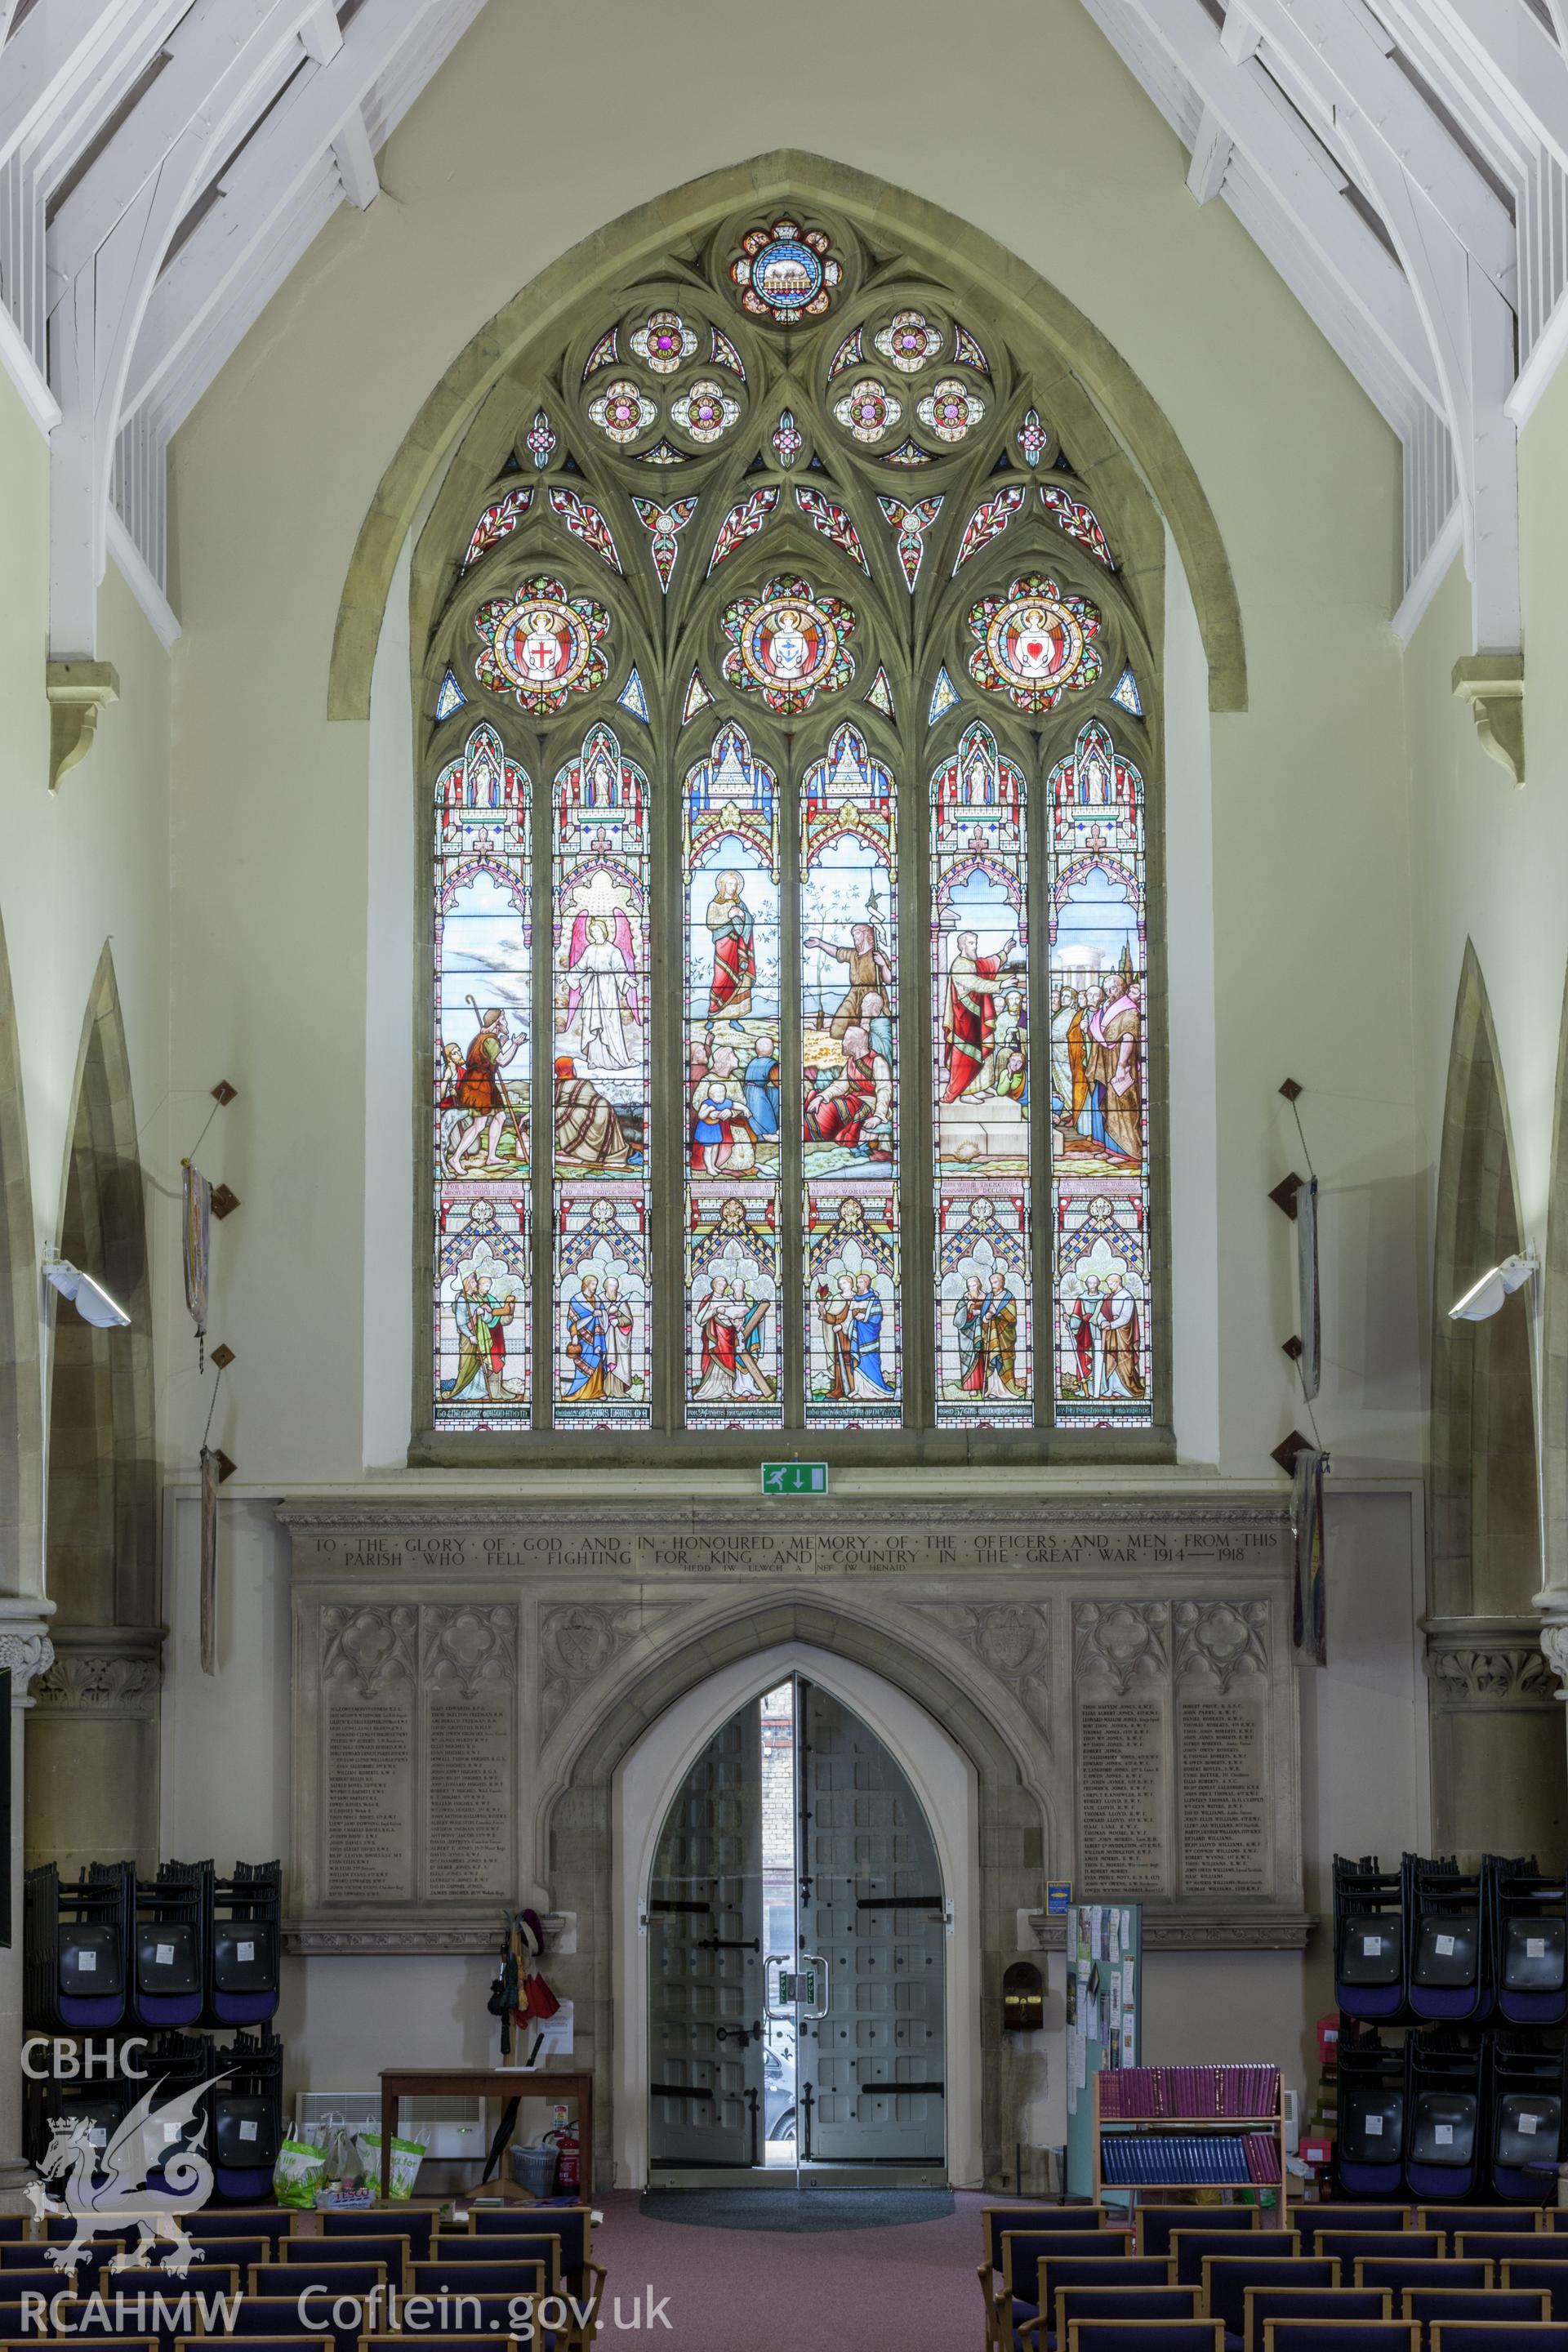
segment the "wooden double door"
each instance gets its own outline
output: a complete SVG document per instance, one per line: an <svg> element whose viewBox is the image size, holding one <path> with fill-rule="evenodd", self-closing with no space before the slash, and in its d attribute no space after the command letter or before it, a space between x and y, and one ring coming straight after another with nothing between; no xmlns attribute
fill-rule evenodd
<svg viewBox="0 0 1568 2352"><path fill-rule="evenodd" d="M671 1803L658 1842L646 1905L650 2012L650 2177L666 2180L747 2175L768 2186L865 2174L875 2180L945 2179L945 1953L951 1917L930 1825L903 1770L879 1736L829 1692L796 1675L737 1712L707 1744Z"/></svg>

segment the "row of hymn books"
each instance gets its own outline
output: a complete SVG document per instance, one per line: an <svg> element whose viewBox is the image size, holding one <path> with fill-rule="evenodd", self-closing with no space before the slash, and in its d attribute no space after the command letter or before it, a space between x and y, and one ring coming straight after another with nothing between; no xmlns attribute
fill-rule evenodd
<svg viewBox="0 0 1568 2352"><path fill-rule="evenodd" d="M1108 2134L1101 2143L1101 2177L1106 2187L1247 2186L1277 2184L1279 2179L1279 2150L1271 2134L1163 2135L1156 2138Z"/></svg>
<svg viewBox="0 0 1568 2352"><path fill-rule="evenodd" d="M1274 2064L1134 2067L1108 2070L1100 2076L1100 2116L1102 2120L1139 2120L1272 2117L1279 2111L1279 2071ZM1230 2178L1247 2179L1246 2172Z"/></svg>

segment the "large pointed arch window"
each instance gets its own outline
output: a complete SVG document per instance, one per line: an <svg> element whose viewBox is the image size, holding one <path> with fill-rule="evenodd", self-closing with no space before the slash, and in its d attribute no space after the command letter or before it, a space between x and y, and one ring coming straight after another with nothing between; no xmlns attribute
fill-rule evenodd
<svg viewBox="0 0 1568 2352"><path fill-rule="evenodd" d="M431 1225L417 1443L428 1451L621 1455L1003 1458L1007 1452L1160 1450L1169 1421L1162 1338L1163 1204L1150 1177L1161 1134L1161 911L1149 878L1158 784L1159 671L1142 604L1160 578L1147 498L1070 375L893 252L813 209L722 226L710 243L597 301L565 345L528 354L472 428L416 555L430 618L416 671L432 854L426 1070Z"/></svg>

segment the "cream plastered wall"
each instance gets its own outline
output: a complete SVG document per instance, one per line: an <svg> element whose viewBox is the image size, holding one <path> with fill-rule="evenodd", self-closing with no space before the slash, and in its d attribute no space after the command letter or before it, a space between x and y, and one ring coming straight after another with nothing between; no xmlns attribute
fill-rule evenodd
<svg viewBox="0 0 1568 2352"><path fill-rule="evenodd" d="M1468 593L1459 565L1453 565L1405 656L1415 920L1413 931L1417 1134L1426 1226L1436 1194L1456 1003L1467 939L1473 943L1494 1020L1524 1241L1546 1258L1556 1162L1568 919L1568 630L1562 553L1568 524L1568 376L1560 371L1523 430L1520 446L1520 508L1526 673L1526 782L1522 789L1480 750L1467 709L1448 692L1452 663L1468 646ZM1565 1435L1546 1372L1545 1297L1537 1286L1521 1309L1530 1314L1535 1348L1538 1450L1561 1478ZM1562 1517L1562 1484L1546 1480L1542 1580L1554 1587L1568 1583L1568 1543ZM1435 1304L1428 1297L1422 1308L1423 1340Z"/></svg>
<svg viewBox="0 0 1568 2352"><path fill-rule="evenodd" d="M336 215L175 441L176 600L189 625L174 656L175 1062L204 1072L222 1060L246 1093L225 1120L226 1172L247 1203L216 1250L214 1324L237 1350L226 1444L246 1483L267 1489L358 1475L364 1454L362 1346L368 1290L405 1280L401 1264L364 1265L366 965L372 935L408 922L400 888L367 900L369 729L324 719L326 665L342 575L377 478L433 382L496 308L587 232L683 178L784 143L844 160L944 205L1016 250L1097 320L1165 408L1213 502L1241 593L1252 707L1212 728L1216 1200L1194 1203L1217 1268L1218 1462L1251 1477L1300 1412L1279 1346L1294 1324L1289 1231L1264 1194L1300 1153L1275 1090L1287 1074L1301 1080L1332 1251L1323 1429L1345 1469L1407 1469L1418 1457L1415 1231L1409 1217L1411 1009L1399 657L1388 632L1399 496L1396 446L1290 297L1226 213L1185 197L1181 151L1074 0L1026 7L985 0L964 19L963 68L938 73L952 20L923 0L897 19L807 0L790 21L788 70L774 70L778 24L758 4L647 9L616 0L595 14L590 62L572 18L540 19L500 0L483 14L381 156L384 196L366 214ZM1213 1459L1216 1418L1176 1400L1184 1452ZM412 1120L389 1106L374 1146L399 1169L411 1159ZM188 1459L198 1436L195 1397L168 1434L170 1457ZM387 1052L401 1061L407 1008L387 1008Z"/></svg>
<svg viewBox="0 0 1568 2352"><path fill-rule="evenodd" d="M178 1244L168 1189L178 1184L178 1153L193 1137L188 1085L170 1093L170 667L163 647L112 565L100 591L100 656L117 667L121 698L102 712L91 751L51 795L48 786L49 710L44 692L49 558L47 446L8 380L0 375L0 506L5 550L0 579L0 908L19 1042L37 1253L58 1236L85 1018L106 942L112 956L148 1192L155 1282L169 1244ZM164 1371L168 1284L161 1283L154 1364ZM39 1373L47 1385L48 1357L46 1332Z"/></svg>

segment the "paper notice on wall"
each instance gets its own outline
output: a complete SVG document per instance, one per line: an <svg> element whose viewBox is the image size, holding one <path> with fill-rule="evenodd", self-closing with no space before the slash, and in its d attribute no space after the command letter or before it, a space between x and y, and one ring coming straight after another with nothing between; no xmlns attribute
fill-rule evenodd
<svg viewBox="0 0 1568 2352"><path fill-rule="evenodd" d="M1093 1905L1089 1911L1089 1948L1091 1958L1098 1961L1104 1957L1104 1915L1102 1906Z"/></svg>
<svg viewBox="0 0 1568 2352"><path fill-rule="evenodd" d="M1119 1967L1121 1956L1121 1913L1112 1908L1108 1915L1108 1958L1113 1967Z"/></svg>
<svg viewBox="0 0 1568 2352"><path fill-rule="evenodd" d="M1122 1983L1121 1970L1116 1967L1109 1976L1108 2022L1108 2040L1113 2051L1119 2050L1121 2032L1121 2001Z"/></svg>
<svg viewBox="0 0 1568 2352"><path fill-rule="evenodd" d="M1080 2032L1072 2036L1072 2078L1077 2089L1081 2092L1087 2087L1088 2076L1088 2042L1085 2035Z"/></svg>
<svg viewBox="0 0 1568 2352"><path fill-rule="evenodd" d="M1125 2066L1136 2063L1136 2029L1133 1960L1129 1957L1122 1963L1121 1999L1121 2062Z"/></svg>

